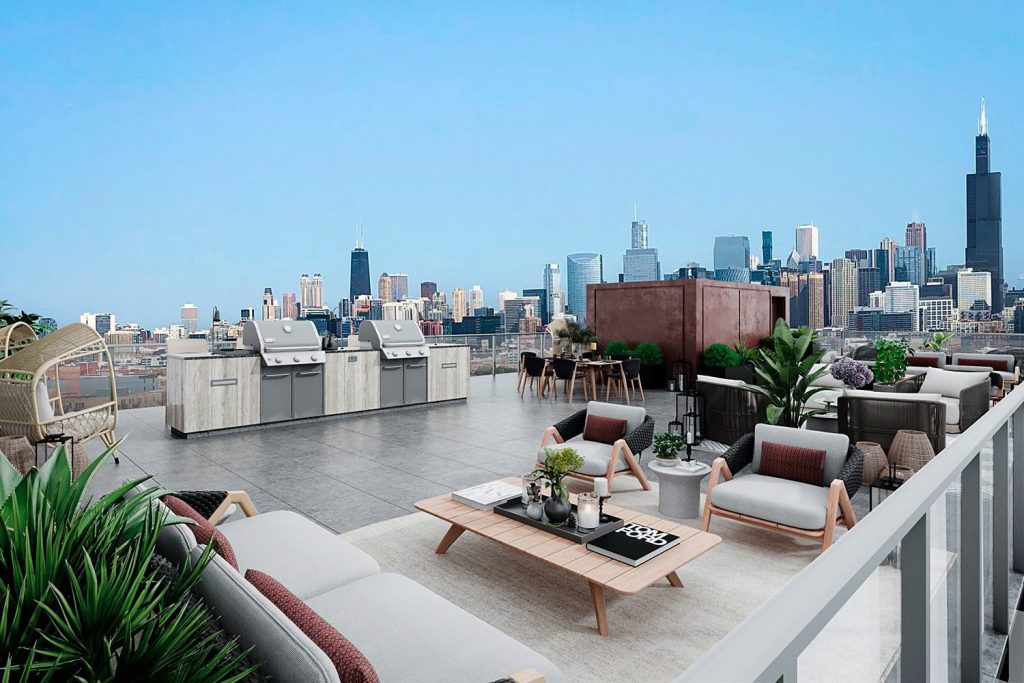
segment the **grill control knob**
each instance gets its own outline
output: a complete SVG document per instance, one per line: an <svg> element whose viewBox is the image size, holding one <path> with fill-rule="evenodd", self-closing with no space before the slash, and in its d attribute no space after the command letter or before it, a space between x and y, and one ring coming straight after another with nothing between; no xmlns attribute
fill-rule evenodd
<svg viewBox="0 0 1024 683"><path fill-rule="evenodd" d="M310 356L310 360L315 362L317 360L317 356L315 354Z"/></svg>
<svg viewBox="0 0 1024 683"><path fill-rule="evenodd" d="M291 325L287 324L285 324L282 328L285 333L291 333L293 329Z"/></svg>
<svg viewBox="0 0 1024 683"><path fill-rule="evenodd" d="M425 350L421 349L418 352L420 356L425 355Z"/></svg>
<svg viewBox="0 0 1024 683"><path fill-rule="evenodd" d="M279 357L275 357L274 360L274 362L280 364L282 361L283 360Z"/></svg>
<svg viewBox="0 0 1024 683"><path fill-rule="evenodd" d="M298 356L294 356L293 359L293 361L297 363L301 362L301 358Z"/></svg>

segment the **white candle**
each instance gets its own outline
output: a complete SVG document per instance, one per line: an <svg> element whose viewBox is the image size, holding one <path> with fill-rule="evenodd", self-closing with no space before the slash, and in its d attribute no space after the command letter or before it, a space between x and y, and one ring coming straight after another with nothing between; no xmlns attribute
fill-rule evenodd
<svg viewBox="0 0 1024 683"><path fill-rule="evenodd" d="M686 443L688 444L692 444L693 442L693 433L692 431L688 431L686 437Z"/></svg>
<svg viewBox="0 0 1024 683"><path fill-rule="evenodd" d="M578 527L586 529L593 529L599 527L599 499L597 493L591 493L585 492L578 495L577 500L577 523Z"/></svg>
<svg viewBox="0 0 1024 683"><path fill-rule="evenodd" d="M597 495L602 497L609 495L609 489L608 482L607 478L600 477L594 479L594 491Z"/></svg>

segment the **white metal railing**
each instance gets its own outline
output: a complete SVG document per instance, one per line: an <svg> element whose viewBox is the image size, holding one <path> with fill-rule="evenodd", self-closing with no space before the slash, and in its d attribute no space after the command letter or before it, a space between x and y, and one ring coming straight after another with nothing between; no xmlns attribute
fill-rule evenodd
<svg viewBox="0 0 1024 683"><path fill-rule="evenodd" d="M688 668L678 680L706 683L721 681L796 681L798 657L894 549L901 549L899 681L931 681L929 647L930 574L928 531L930 510L952 484L959 484L961 492L959 540L960 586L959 606L960 680L981 680L985 601L991 599L993 607L992 629L999 634L1010 633L1009 587L1011 560L1014 571L1024 572L1024 388L1016 388L832 546L795 576L767 601ZM984 559L981 452L991 441L993 452L992 534L990 556ZM985 586L984 562L991 563L991 583ZM1010 468L1010 427L1013 431L1013 461L1021 466ZM1010 651L1011 668L1021 653ZM851 666L857 663L836 661L836 666Z"/></svg>

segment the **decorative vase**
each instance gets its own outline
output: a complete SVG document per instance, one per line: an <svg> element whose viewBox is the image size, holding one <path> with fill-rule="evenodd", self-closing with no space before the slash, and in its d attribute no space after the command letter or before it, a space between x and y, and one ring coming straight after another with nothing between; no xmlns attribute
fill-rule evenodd
<svg viewBox="0 0 1024 683"><path fill-rule="evenodd" d="M665 467L674 467L678 465L680 461L678 457L670 458L663 458L657 455L656 460L659 465Z"/></svg>
<svg viewBox="0 0 1024 683"><path fill-rule="evenodd" d="M570 503L566 499L553 495L544 502L544 512L550 524L559 525L565 523L570 517L572 510Z"/></svg>
<svg viewBox="0 0 1024 683"><path fill-rule="evenodd" d="M887 474L885 471L888 465L887 457L884 451L878 443L874 442L860 441L855 444L857 449L861 451L864 455L862 483L866 485L872 484L881 476Z"/></svg>
<svg viewBox="0 0 1024 683"><path fill-rule="evenodd" d="M531 500L526 509L526 513L529 518L538 521L542 519L544 514L544 506L540 500Z"/></svg>
<svg viewBox="0 0 1024 683"><path fill-rule="evenodd" d="M914 472L920 471L924 466L934 458L935 454L928 436L924 432L913 430L899 430L894 438L889 450L890 463L900 468L908 469Z"/></svg>

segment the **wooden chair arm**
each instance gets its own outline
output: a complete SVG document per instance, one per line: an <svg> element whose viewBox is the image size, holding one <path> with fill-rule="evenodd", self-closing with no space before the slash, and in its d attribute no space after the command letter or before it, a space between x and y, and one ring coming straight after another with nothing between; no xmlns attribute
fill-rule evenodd
<svg viewBox="0 0 1024 683"><path fill-rule="evenodd" d="M532 668L527 668L511 675L508 679L514 683L545 683L544 675Z"/></svg>
<svg viewBox="0 0 1024 683"><path fill-rule="evenodd" d="M546 428L542 436L540 447L543 448L547 446L549 439L553 438L556 443L564 443L564 441L557 429L553 426Z"/></svg>
<svg viewBox="0 0 1024 683"><path fill-rule="evenodd" d="M242 510L246 517L251 517L257 515L258 513L248 493L240 490L228 491L225 498L214 512L210 515L209 519L210 523L216 525L226 515L232 504L236 504Z"/></svg>

